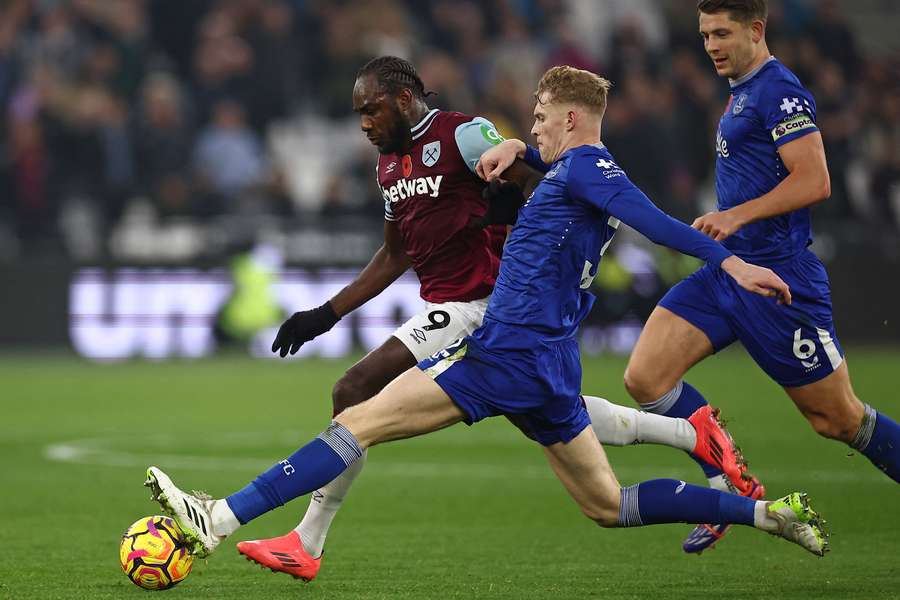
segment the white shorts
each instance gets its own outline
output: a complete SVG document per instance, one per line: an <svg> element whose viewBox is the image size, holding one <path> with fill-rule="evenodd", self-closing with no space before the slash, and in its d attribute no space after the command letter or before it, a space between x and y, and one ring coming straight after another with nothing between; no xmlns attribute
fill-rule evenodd
<svg viewBox="0 0 900 600"><path fill-rule="evenodd" d="M449 346L454 341L468 335L481 326L488 302L488 297L483 299L465 302L427 303L425 309L412 317L393 333L410 351L418 362Z"/></svg>

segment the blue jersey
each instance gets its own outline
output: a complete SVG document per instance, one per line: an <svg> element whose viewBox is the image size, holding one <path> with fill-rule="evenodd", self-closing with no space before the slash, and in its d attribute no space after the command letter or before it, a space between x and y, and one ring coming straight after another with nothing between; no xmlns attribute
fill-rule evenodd
<svg viewBox="0 0 900 600"><path fill-rule="evenodd" d="M787 177L788 172L778 153L780 146L816 131L816 107L812 95L804 88L795 75L772 57L758 69L732 83L731 98L719 124L717 137L716 187L719 211L723 211L768 193ZM809 210L805 208L748 224L725 240L724 245L737 255L749 261L767 263L780 262L797 255L811 243L812 237Z"/></svg>
<svg viewBox="0 0 900 600"><path fill-rule="evenodd" d="M709 261L716 266L731 254L721 245L663 213L630 181L605 147L600 144L581 146L568 150L551 166L525 161L545 171L545 175L519 213L518 219L506 243L498 277L485 316L485 322L494 321L527 328L546 341L570 339L593 305L594 297L589 291L602 255L608 246L621 220L653 240Z"/></svg>

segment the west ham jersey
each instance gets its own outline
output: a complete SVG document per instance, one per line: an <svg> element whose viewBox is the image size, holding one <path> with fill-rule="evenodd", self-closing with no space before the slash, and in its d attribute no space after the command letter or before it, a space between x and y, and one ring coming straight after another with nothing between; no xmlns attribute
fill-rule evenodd
<svg viewBox="0 0 900 600"><path fill-rule="evenodd" d="M408 154L379 155L376 177L385 202L385 219L397 222L407 254L420 281L422 299L431 302L468 301L483 298L491 294L499 266L495 231L469 227L470 220L485 215L486 205L481 195L484 184L473 172L478 159L483 151L502 140L493 125L485 119L454 112L432 110L412 129L413 145Z"/></svg>
<svg viewBox="0 0 900 600"><path fill-rule="evenodd" d="M788 172L778 153L780 146L818 130L816 124L816 106L812 96L801 84L795 75L772 57L755 71L740 79L732 81L731 97L720 121L717 136L716 186L719 210L723 211L768 193L787 177ZM809 209L805 208L746 225L724 241L724 245L735 254L752 262L780 262L797 254L811 243L812 236Z"/></svg>

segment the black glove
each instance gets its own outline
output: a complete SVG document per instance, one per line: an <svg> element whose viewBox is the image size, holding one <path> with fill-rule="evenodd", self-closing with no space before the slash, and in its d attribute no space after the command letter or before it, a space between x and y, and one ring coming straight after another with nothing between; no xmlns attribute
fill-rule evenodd
<svg viewBox="0 0 900 600"><path fill-rule="evenodd" d="M327 302L321 306L311 310L296 312L281 325L272 346L272 352L278 352L283 359L289 353L293 356L303 344L330 330L340 319L329 302Z"/></svg>
<svg viewBox="0 0 900 600"><path fill-rule="evenodd" d="M488 208L486 214L482 217L473 221L473 225L484 227L490 225L511 225L516 222L518 210L524 204L525 200L522 190L519 185L513 182L493 180L482 190L482 197L486 200Z"/></svg>

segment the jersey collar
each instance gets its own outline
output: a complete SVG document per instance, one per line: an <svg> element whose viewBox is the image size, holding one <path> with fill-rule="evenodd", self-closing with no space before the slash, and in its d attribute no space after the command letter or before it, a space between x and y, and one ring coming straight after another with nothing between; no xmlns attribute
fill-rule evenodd
<svg viewBox="0 0 900 600"><path fill-rule="evenodd" d="M760 65L749 73L737 79L729 79L730 87L733 89L747 82L754 77L765 67L771 62L775 60L775 56L770 56L767 60Z"/></svg>
<svg viewBox="0 0 900 600"><path fill-rule="evenodd" d="M415 140L422 136L429 128L438 112L438 109L431 109L418 123L411 128L412 139Z"/></svg>

